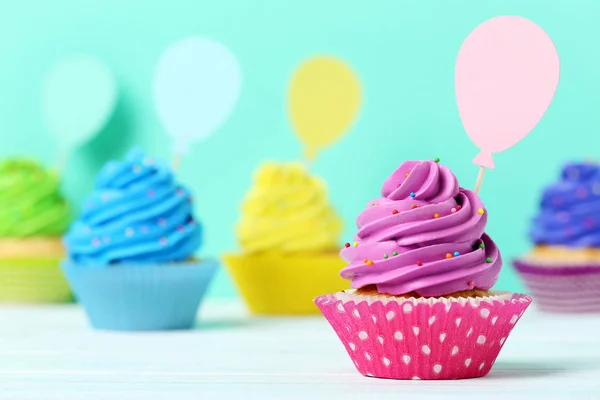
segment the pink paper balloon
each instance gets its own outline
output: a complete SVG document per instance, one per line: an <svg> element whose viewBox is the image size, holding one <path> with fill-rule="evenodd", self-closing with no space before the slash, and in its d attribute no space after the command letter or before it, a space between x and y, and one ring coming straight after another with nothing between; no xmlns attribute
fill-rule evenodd
<svg viewBox="0 0 600 400"><path fill-rule="evenodd" d="M501 16L490 19L478 26L465 40L458 54L455 73L455 89L459 113L464 127L471 140L479 147L480 152L473 160L474 164L487 168L494 168L492 153L506 150L527 136L544 115L554 96L559 80L560 63L557 51L550 37L536 24L524 18L515 16Z"/></svg>

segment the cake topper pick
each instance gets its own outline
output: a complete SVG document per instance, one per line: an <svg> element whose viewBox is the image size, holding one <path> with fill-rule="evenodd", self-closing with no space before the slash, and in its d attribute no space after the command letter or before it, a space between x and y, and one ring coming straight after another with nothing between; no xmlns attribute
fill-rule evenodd
<svg viewBox="0 0 600 400"><path fill-rule="evenodd" d="M154 101L158 116L164 128L173 141L173 169L177 170L181 156L189 151L189 146L194 142L205 139L212 135L229 116L238 100L241 88L241 73L237 58L222 44L206 37L189 37L173 44L161 55L156 68L154 78Z"/></svg>
<svg viewBox="0 0 600 400"><path fill-rule="evenodd" d="M59 172L63 169L70 155L75 148L88 141L102 129L108 121L114 110L117 96L117 86L111 71L100 61L84 54L63 59L51 69L45 78L42 88L42 114L48 130L57 139L58 149L57 165Z"/></svg>
<svg viewBox="0 0 600 400"><path fill-rule="evenodd" d="M544 115L554 96L558 84L560 65L558 53L550 37L536 24L524 18L515 16L499 16L486 21L473 30L464 42L457 57L455 73L455 89L459 113L465 130L470 138L480 148L480 153L474 158L473 163L481 166L474 191L479 191L486 167L494 169L492 153L504 151L517 143L530 133Z"/></svg>
<svg viewBox="0 0 600 400"><path fill-rule="evenodd" d="M288 96L288 106L291 122L296 133L305 146L305 156L308 162L314 160L319 150L330 145L341 138L349 129L359 110L361 101L361 90L359 80L352 69L342 61L328 56L319 56L310 59L301 64L294 73L291 79Z"/></svg>

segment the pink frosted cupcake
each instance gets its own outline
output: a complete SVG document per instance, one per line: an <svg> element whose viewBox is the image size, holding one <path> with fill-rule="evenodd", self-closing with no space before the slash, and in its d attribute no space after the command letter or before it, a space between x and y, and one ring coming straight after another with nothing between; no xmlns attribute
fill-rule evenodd
<svg viewBox="0 0 600 400"><path fill-rule="evenodd" d="M340 272L342 277L351 280L352 290L319 296L315 302L334 329L360 373L369 376L396 379L455 379L479 377L488 373L512 329L532 300L524 295L490 290L497 280L503 263L500 253L492 239L484 233L488 214L479 197L471 191L460 187L453 173L437 161L406 161L384 182L381 197L370 201L357 219L358 231L351 246L342 249L340 256L350 264Z"/></svg>

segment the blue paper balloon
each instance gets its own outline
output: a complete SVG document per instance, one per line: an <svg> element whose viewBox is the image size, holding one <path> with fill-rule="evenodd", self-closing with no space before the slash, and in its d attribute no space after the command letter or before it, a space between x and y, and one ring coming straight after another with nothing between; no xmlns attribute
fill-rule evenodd
<svg viewBox="0 0 600 400"><path fill-rule="evenodd" d="M193 142L204 139L213 134L228 117L236 104L241 88L241 73L236 57L222 44L209 38L199 37L189 37L173 44L162 54L156 68L154 79L154 101L159 118L165 130L174 141L173 150L175 154L185 154Z"/></svg>
<svg viewBox="0 0 600 400"><path fill-rule="evenodd" d="M45 79L42 90L42 103L43 115L49 131L57 140L62 156L66 158L72 150L90 139L104 127L112 113L116 104L117 91L115 79L107 67L95 58L88 56L76 56L62 60L51 69Z"/></svg>

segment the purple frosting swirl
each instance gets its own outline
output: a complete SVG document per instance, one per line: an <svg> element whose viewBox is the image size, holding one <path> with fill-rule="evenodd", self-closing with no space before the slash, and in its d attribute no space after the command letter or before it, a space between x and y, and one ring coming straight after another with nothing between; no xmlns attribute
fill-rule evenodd
<svg viewBox="0 0 600 400"><path fill-rule="evenodd" d="M454 292L475 289L489 290L496 282L502 265L502 260L498 249L492 239L484 233L487 220L487 213L479 197L471 191L460 187L454 174L446 167L434 161L408 161L401 164L383 184L382 197L372 200L356 220L358 229L354 243L340 251L340 256L350 264L340 272L343 278L350 279L353 288L375 285L380 293L397 295L415 292L420 296L443 296Z"/></svg>

